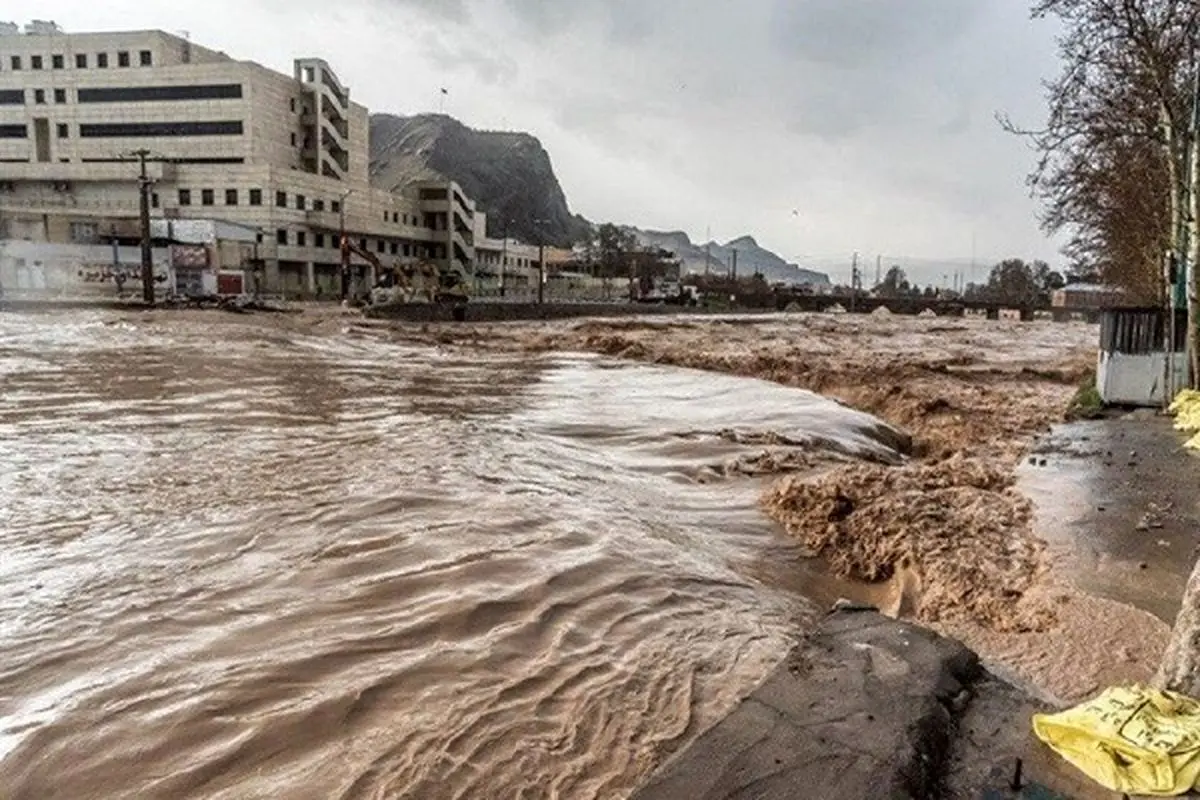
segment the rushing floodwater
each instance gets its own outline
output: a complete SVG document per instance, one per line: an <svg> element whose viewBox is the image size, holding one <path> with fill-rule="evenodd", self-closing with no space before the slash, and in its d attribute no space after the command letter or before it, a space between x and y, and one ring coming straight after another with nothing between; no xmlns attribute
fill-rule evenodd
<svg viewBox="0 0 1200 800"><path fill-rule="evenodd" d="M578 357L468 356L402 346L368 334L316 335L220 315L163 317L95 313L0 315L0 796L7 798L383 798L618 797L628 794L662 756L702 729L762 677L815 607L770 578L792 557L754 507L759 484L745 478L713 479L723 464L764 449L743 443L770 432L815 449L891 455L865 432L873 420L809 394L749 380Z"/></svg>

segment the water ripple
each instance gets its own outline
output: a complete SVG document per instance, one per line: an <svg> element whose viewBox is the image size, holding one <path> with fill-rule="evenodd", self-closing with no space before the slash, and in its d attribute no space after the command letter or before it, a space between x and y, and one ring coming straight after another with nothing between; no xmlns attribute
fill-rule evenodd
<svg viewBox="0 0 1200 800"><path fill-rule="evenodd" d="M769 440L818 453L895 458L872 432L877 422L813 395L752 381L580 357L467 356L393 344L371 335L319 335L205 318L125 318L103 314L0 315L0 546L0 795L11 797L209 798L304 797L382 798L617 797L627 794L664 755L709 724L778 659L811 605L753 579L778 542L755 508L753 482L704 483L695 477L704 466L757 451Z"/></svg>

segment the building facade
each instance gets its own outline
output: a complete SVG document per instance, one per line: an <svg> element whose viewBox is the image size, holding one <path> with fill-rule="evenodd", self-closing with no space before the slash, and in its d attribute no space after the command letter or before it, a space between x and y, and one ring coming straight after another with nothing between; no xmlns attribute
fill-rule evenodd
<svg viewBox="0 0 1200 800"><path fill-rule="evenodd" d="M1052 307L1085 311L1093 311L1121 306L1129 300L1121 289L1100 284L1082 283L1073 283L1051 293Z"/></svg>
<svg viewBox="0 0 1200 800"><path fill-rule="evenodd" d="M323 59L297 59L289 76L159 31L67 34L51 23L34 22L23 29L0 23L0 239L36 243L91 245L124 239L139 210L139 151L146 154L153 218L169 220L211 219L228 221L257 231L256 253L266 290L293 296L333 297L340 292L340 232L386 267L429 259L475 282L477 221L474 203L452 182L423 182L394 193L371 187L369 179L368 109L350 99L350 91ZM351 262L372 269L369 261L355 254Z"/></svg>

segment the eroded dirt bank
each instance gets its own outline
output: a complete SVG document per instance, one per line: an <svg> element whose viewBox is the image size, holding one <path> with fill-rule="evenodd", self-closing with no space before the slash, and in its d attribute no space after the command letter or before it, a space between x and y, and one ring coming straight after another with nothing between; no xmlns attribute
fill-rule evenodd
<svg viewBox="0 0 1200 800"><path fill-rule="evenodd" d="M824 557L840 576L888 586L890 612L910 616L961 639L987 659L1000 661L1044 690L1073 700L1108 681L1146 678L1157 659L1165 627L1161 621L1128 606L1083 594L1055 570L1055 560L1033 528L1032 504L1014 488L1013 470L1037 437L1061 420L1078 386L1094 368L1095 327L1082 324L1020 323L890 317L796 315L768 318L637 320L397 327L396 336L442 345L529 351L572 350L759 378L824 394L910 432L912 459L900 466L861 462L806 471L787 459L763 496L763 508L801 542L807 555Z"/></svg>

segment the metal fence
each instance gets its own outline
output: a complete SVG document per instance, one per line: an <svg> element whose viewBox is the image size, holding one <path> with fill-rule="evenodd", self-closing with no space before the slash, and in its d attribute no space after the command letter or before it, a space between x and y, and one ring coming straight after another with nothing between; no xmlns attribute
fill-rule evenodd
<svg viewBox="0 0 1200 800"><path fill-rule="evenodd" d="M1144 308L1106 310L1102 312L1100 322L1100 348L1103 352L1136 355L1163 352L1166 339L1169 314L1162 309ZM1175 312L1174 337L1174 352L1182 352L1186 349L1187 327L1187 310L1179 310Z"/></svg>

